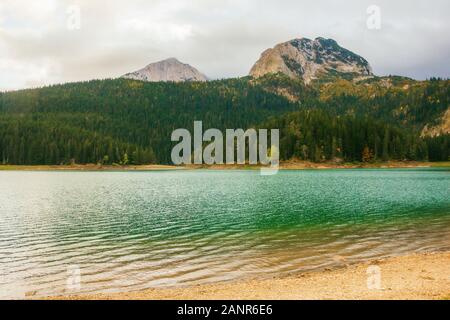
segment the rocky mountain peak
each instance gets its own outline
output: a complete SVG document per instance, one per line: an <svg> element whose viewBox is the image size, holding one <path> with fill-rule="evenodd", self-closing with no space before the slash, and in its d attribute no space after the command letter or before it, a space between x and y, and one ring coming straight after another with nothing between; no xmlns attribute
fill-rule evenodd
<svg viewBox="0 0 450 320"><path fill-rule="evenodd" d="M158 62L152 63L137 71L125 74L122 78L146 81L152 82L165 81L183 82L184 81L208 81L207 77L201 73L195 68L187 64L181 62L177 59L172 57Z"/></svg>
<svg viewBox="0 0 450 320"><path fill-rule="evenodd" d="M260 58L251 69L250 75L254 77L260 77L268 73L283 73L291 77L303 79L306 84L313 80L328 76L341 76L368 77L373 75L372 70L368 62L362 57L338 45L336 40L319 37L314 40L303 38L295 39L279 44L274 47L263 52Z"/></svg>

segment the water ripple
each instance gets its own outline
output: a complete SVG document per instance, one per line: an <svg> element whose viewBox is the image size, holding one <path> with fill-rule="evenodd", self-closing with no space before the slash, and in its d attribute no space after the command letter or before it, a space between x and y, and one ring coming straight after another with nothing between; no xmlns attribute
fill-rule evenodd
<svg viewBox="0 0 450 320"><path fill-rule="evenodd" d="M178 286L228 280L245 277L272 275L319 269L342 264L412 252L450 249L450 176L447 171L423 170L328 170L324 171L289 171L270 177L261 177L256 172L238 171L146 172L139 173L75 172L0 172L0 298L22 298L28 292L35 291L38 296L44 295L91 292L133 291L153 287ZM80 270L81 288L73 293L67 282L75 266Z"/></svg>

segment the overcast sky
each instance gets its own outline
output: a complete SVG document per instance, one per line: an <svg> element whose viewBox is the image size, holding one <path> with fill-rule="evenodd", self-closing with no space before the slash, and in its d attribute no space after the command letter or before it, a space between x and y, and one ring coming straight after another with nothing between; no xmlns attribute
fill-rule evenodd
<svg viewBox="0 0 450 320"><path fill-rule="evenodd" d="M450 0L413 1L409 0L348 0L344 1L326 0L193 0L32 0L0 0L0 90L24 88L64 82L115 77L140 68L150 63L170 57L176 57L181 61L192 65L211 78L226 78L246 75L263 50L290 39L302 37L314 38L320 36L335 39L341 45L365 57L378 75L398 74L420 79L433 76L450 77ZM381 13L381 29L367 28L368 7L372 5L378 5Z"/></svg>

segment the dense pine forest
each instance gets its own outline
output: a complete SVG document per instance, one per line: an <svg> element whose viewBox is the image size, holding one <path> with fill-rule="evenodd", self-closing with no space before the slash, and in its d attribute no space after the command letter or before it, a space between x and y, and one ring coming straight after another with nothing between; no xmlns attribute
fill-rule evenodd
<svg viewBox="0 0 450 320"><path fill-rule="evenodd" d="M322 110L306 110L287 114L268 121L265 125L269 127L281 128L280 149L280 157L284 160L292 159L309 160L316 162L333 161L369 162L395 160L419 160L442 161L448 160L450 153L450 141L449 136L442 136L438 138L421 139L414 131L405 129L370 117L340 116L333 116Z"/></svg>
<svg viewBox="0 0 450 320"><path fill-rule="evenodd" d="M343 79L306 86L300 82L278 75L272 75L257 80L248 78L204 82L166 83L153 83L122 79L93 81L52 86L43 88L0 93L0 162L4 164L65 164L76 163L127 164L170 163L170 152L174 144L170 139L171 132L178 127L192 130L194 120L202 120L204 128L280 128L280 151L282 159L297 159L315 161L358 161L416 160L449 161L450 138L447 134L436 137L421 137L421 131L425 125L436 126L449 105L450 81L437 79L421 82L399 77L377 78L356 83Z"/></svg>

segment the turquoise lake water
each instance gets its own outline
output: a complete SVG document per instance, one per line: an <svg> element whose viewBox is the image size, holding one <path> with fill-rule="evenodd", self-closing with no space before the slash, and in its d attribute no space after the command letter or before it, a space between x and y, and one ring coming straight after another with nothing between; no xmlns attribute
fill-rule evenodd
<svg viewBox="0 0 450 320"><path fill-rule="evenodd" d="M23 298L25 294L38 296L95 292L133 291L153 287L181 286L251 277L277 276L294 272L316 270L339 265L343 259L348 263L421 251L450 250L450 171L445 169L409 169L361 170L328 170L282 171L273 176L260 176L258 171L199 171L121 172L48 172L8 171L0 172L0 298Z"/></svg>

